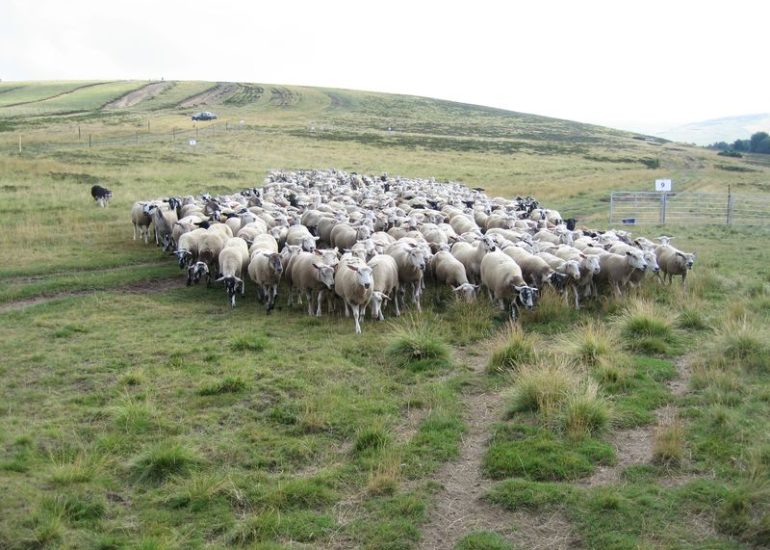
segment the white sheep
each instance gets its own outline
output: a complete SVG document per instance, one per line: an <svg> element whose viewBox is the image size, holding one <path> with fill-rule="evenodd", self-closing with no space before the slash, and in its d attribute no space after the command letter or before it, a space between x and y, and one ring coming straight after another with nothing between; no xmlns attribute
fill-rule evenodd
<svg viewBox="0 0 770 550"><path fill-rule="evenodd" d="M355 324L355 334L361 334L360 324L363 320L366 308L372 296L373 288L373 269L354 255L341 260L334 277L334 292L343 299L345 306L345 312L347 317L349 307L352 312Z"/></svg>
<svg viewBox="0 0 770 550"><path fill-rule="evenodd" d="M277 296L279 283L284 270L282 265L281 256L276 252L256 249L252 251L251 259L247 269L250 278L257 286L262 297L266 302L266 311L269 315L274 307Z"/></svg>
<svg viewBox="0 0 770 550"><path fill-rule="evenodd" d="M600 272L594 276L595 280L607 282L617 297L621 296L621 287L627 285L630 278L635 270L645 271L647 265L643 258L642 251L637 249L632 249L621 255L608 252L599 256L600 268Z"/></svg>
<svg viewBox="0 0 770 550"><path fill-rule="evenodd" d="M385 254L380 254L371 258L367 263L372 268L374 283L371 301L371 317L380 320L385 320L382 311L390 299L393 298L396 316L400 316L400 312L397 295L400 287L398 273L398 266L395 260L392 256Z"/></svg>
<svg viewBox="0 0 770 550"><path fill-rule="evenodd" d="M514 260L502 251L494 251L485 255L481 263L480 270L482 283L487 289L490 294L490 299L498 304L502 310L506 311L506 302L510 303L510 315L515 320L517 316L517 302L527 309L533 309L537 288L528 286L523 277L521 270Z"/></svg>
<svg viewBox="0 0 770 550"><path fill-rule="evenodd" d="M465 266L467 276L470 282L476 284L480 281L480 265L482 260L487 253L495 251L497 247L492 238L485 236L475 237L475 244L471 244L462 240L454 244L451 249L451 253Z"/></svg>
<svg viewBox="0 0 770 550"><path fill-rule="evenodd" d="M133 240L137 240L137 238L144 239L145 244L149 243L150 226L152 223L152 218L150 214L145 211L146 202L135 202L130 213L132 223L134 231L133 236Z"/></svg>
<svg viewBox="0 0 770 550"><path fill-rule="evenodd" d="M436 253L430 261L431 270L437 283L448 285L456 293L461 296L467 301L474 301L476 297L476 292L479 286L471 284L468 280L464 265L451 254L451 252L442 250Z"/></svg>
<svg viewBox="0 0 770 550"><path fill-rule="evenodd" d="M416 306L418 311L421 311L420 299L422 291L422 286L424 273L426 266L426 259L424 250L413 244L398 241L386 249L385 253L393 257L398 267L399 281L399 292L396 299L401 299L401 306L405 307L404 301L405 289L406 284L412 285L412 301Z"/></svg>
<svg viewBox="0 0 770 550"><path fill-rule="evenodd" d="M244 240L237 237L228 240L220 252L218 258L219 268L221 275L215 282L224 282L226 292L232 307L235 307L235 295L240 287L242 297L245 293L245 286L242 276L243 271L248 268L249 260L248 246Z"/></svg>
<svg viewBox="0 0 770 550"><path fill-rule="evenodd" d="M334 267L324 264L316 254L308 252L299 251L291 260L287 267L286 271L291 273L291 284L300 294L304 291L308 301L308 314L313 316L313 301L312 293L317 290L317 306L315 316L321 316L321 304L325 292L332 290L334 286Z"/></svg>
<svg viewBox="0 0 770 550"><path fill-rule="evenodd" d="M663 279L668 281L669 285L672 283L674 275L682 275L682 285L684 286L688 270L692 269L695 259L695 253L686 253L670 245L661 245L656 248L655 252L660 269L663 273Z"/></svg>

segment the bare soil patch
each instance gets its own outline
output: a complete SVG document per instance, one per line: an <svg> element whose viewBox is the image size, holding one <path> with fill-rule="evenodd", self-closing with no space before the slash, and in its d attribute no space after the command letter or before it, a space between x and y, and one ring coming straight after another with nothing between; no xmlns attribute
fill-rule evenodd
<svg viewBox="0 0 770 550"><path fill-rule="evenodd" d="M221 83L201 93L191 97L185 100L178 105L182 108L189 108L208 105L217 104L222 102L236 93L239 89L239 85L234 83Z"/></svg>
<svg viewBox="0 0 770 550"><path fill-rule="evenodd" d="M465 400L467 411L464 419L468 429L461 442L460 455L457 461L447 463L439 472L435 479L444 489L436 496L435 506L430 515L429 521L423 529L422 549L443 549L452 548L462 535L472 531L483 530L491 530L508 537L513 533L512 515L503 510L489 504L482 499L491 486L491 482L481 476L481 463L493 423L499 419L502 409L502 401L499 394L485 392L467 396Z"/></svg>
<svg viewBox="0 0 770 550"><path fill-rule="evenodd" d="M117 109L131 107L145 100L153 98L161 93L174 83L168 81L162 81L149 84L137 90L131 92L105 106L106 109Z"/></svg>

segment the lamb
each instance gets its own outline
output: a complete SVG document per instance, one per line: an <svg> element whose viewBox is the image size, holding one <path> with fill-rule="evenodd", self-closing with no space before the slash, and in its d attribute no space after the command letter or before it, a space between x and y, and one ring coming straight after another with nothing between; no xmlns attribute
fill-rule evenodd
<svg viewBox="0 0 770 550"><path fill-rule="evenodd" d="M669 285L672 283L674 275L682 275L682 285L684 286L688 270L692 269L695 259L695 253L686 253L681 251L670 245L661 245L656 248L655 252L660 268L663 273L663 279L668 281Z"/></svg>
<svg viewBox="0 0 770 550"><path fill-rule="evenodd" d="M352 312L355 324L355 334L361 334L360 322L363 321L364 314L373 292L373 269L355 256L351 256L341 261L334 277L334 289L336 294L342 298L345 304L345 311L347 316L349 307Z"/></svg>
<svg viewBox="0 0 770 550"><path fill-rule="evenodd" d="M464 241L460 241L454 244L451 249L452 255L460 261L465 267L467 276L470 282L475 284L479 282L480 278L480 264L484 256L488 253L496 250L496 246L493 240L486 236L476 237L476 244L474 245Z"/></svg>
<svg viewBox="0 0 770 550"><path fill-rule="evenodd" d="M173 210L168 210L163 206L156 204L152 204L147 209L151 215L155 230L155 234L156 244L162 247L163 251L169 251L173 249L175 245L172 234L174 225L178 222L177 213Z"/></svg>
<svg viewBox="0 0 770 550"><path fill-rule="evenodd" d="M451 252L442 250L436 253L431 260L430 265L435 277L437 283L449 285L455 293L463 296L466 301L474 301L476 297L476 292L479 286L469 283L464 265L451 254Z"/></svg>
<svg viewBox="0 0 770 550"><path fill-rule="evenodd" d="M339 223L332 228L330 235L330 242L332 247L336 247L340 250L350 249L357 241L369 238L371 235L371 231L369 227L365 225L360 225L354 226L347 223Z"/></svg>
<svg viewBox="0 0 770 550"><path fill-rule="evenodd" d="M254 249L247 270L250 278L257 286L264 300L266 300L266 311L269 315L274 308L281 276L284 270L280 255L277 252Z"/></svg>
<svg viewBox="0 0 770 550"><path fill-rule="evenodd" d="M620 287L626 285L635 270L645 270L647 266L642 254L641 250L633 249L622 255L607 252L599 257L600 267L600 271L594 278L600 281L605 281L609 284L616 296L620 297L621 294Z"/></svg>
<svg viewBox="0 0 770 550"><path fill-rule="evenodd" d="M245 293L245 287L244 282L241 277L243 270L248 268L249 260L248 246L244 240L237 237L228 240L218 256L219 268L221 275L215 282L224 282L226 292L232 307L235 307L235 295L240 287L242 297Z"/></svg>
<svg viewBox="0 0 770 550"><path fill-rule="evenodd" d="M197 262L199 250L199 240L207 233L205 229L199 228L183 234L179 237L177 247L175 254L177 258L180 269L184 269ZM188 287L191 281L188 276Z"/></svg>
<svg viewBox="0 0 770 550"><path fill-rule="evenodd" d="M421 311L420 299L422 291L422 285L424 273L426 266L425 253L420 247L413 244L398 241L386 249L386 253L394 258L398 267L399 281L399 293L396 299L401 298L401 306L405 307L404 300L405 290L405 285L408 283L412 285L412 301L416 306L418 311Z"/></svg>
<svg viewBox="0 0 770 550"><path fill-rule="evenodd" d="M308 252L300 251L293 257L287 267L287 272L291 272L291 285L301 293L305 291L308 302L308 315L313 315L312 302L312 292L318 290L316 316L321 316L321 305L324 293L333 289L334 285L334 267L322 263L316 254Z"/></svg>
<svg viewBox="0 0 770 550"><path fill-rule="evenodd" d="M392 256L385 254L380 254L371 258L367 263L372 268L374 283L371 301L371 314L373 318L380 320L384 320L384 316L382 310L387 304L391 297L395 297L394 302L396 316L400 316L397 294L399 287L398 266L395 260Z"/></svg>
<svg viewBox="0 0 770 550"><path fill-rule="evenodd" d="M130 213L132 224L134 229L133 240L136 240L143 237L145 244L148 244L150 231L150 226L152 222L152 218L149 213L144 210L148 203L145 202L135 202Z"/></svg>
<svg viewBox="0 0 770 550"><path fill-rule="evenodd" d="M293 225L288 228L285 243L288 244L301 246L303 251L310 252L315 251L318 237L314 237L305 225Z"/></svg>
<svg viewBox="0 0 770 550"><path fill-rule="evenodd" d="M225 244L225 238L221 233L212 226L206 230L206 234L200 237L198 243L198 263L203 262L207 267L207 286L210 285L211 272L218 276L219 271L218 262L219 255ZM196 271L200 269L199 266Z"/></svg>
<svg viewBox="0 0 770 550"><path fill-rule="evenodd" d="M578 262L580 274L578 281L569 283L573 290L575 298L575 308L579 310L579 294L582 292L583 297L588 297L592 295L594 290L593 277L600 272L600 267L599 256L584 254L577 249L567 245L563 245L554 250L554 255L566 260L574 260Z"/></svg>
<svg viewBox="0 0 770 550"><path fill-rule="evenodd" d="M548 284L560 291L567 282L568 276L563 273L559 273L542 258L529 252L518 246L508 246L502 251L509 256L518 264L522 271L522 275L529 285L536 287L541 287L546 284Z"/></svg>
<svg viewBox="0 0 770 550"><path fill-rule="evenodd" d="M109 201L112 197L112 193L109 189L102 187L99 185L93 185L91 189L91 194L93 199L103 208L108 206Z"/></svg>
<svg viewBox="0 0 770 550"><path fill-rule="evenodd" d="M516 303L518 302L527 309L533 309L537 288L528 286L522 275L521 269L511 257L501 251L494 251L485 255L480 265L481 279L482 283L487 289L490 294L490 298L498 304L502 310L506 311L506 302L510 302L511 319L516 319L518 310Z"/></svg>

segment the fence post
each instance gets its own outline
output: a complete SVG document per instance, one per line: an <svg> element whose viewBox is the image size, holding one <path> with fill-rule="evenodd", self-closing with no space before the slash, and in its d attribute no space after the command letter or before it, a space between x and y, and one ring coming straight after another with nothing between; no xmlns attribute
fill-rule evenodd
<svg viewBox="0 0 770 550"><path fill-rule="evenodd" d="M22 153L22 140L21 135L19 135L18 144L18 151L21 156Z"/></svg>
<svg viewBox="0 0 770 550"><path fill-rule="evenodd" d="M667 192L661 192L661 199L660 216L659 221L660 225L665 225L666 219L667 196Z"/></svg>
<svg viewBox="0 0 770 550"><path fill-rule="evenodd" d="M613 216L614 210L614 192L611 192L610 201L610 205L609 218L608 225L612 225Z"/></svg>
<svg viewBox="0 0 770 550"><path fill-rule="evenodd" d="M176 128L172 128L172 142L175 142L175 138Z"/></svg>
<svg viewBox="0 0 770 550"><path fill-rule="evenodd" d="M728 185L727 211L726 221L727 225L731 225L732 223L734 203L733 197L731 193L731 185Z"/></svg>
<svg viewBox="0 0 770 550"><path fill-rule="evenodd" d="M89 148L91 148L92 144L92 136L90 133L88 137L89 144Z"/></svg>

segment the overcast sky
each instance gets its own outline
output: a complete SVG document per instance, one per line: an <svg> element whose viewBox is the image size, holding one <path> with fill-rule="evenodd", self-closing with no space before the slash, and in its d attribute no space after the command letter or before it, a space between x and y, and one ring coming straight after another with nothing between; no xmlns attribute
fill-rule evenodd
<svg viewBox="0 0 770 550"><path fill-rule="evenodd" d="M234 81L333 87L421 95L617 127L643 130L735 115L770 112L767 36L770 8L768 0L733 2L674 0L636 2L579 0L564 1L510 0L437 1L247 0L0 0L0 78L4 81L92 79L144 79Z"/></svg>

